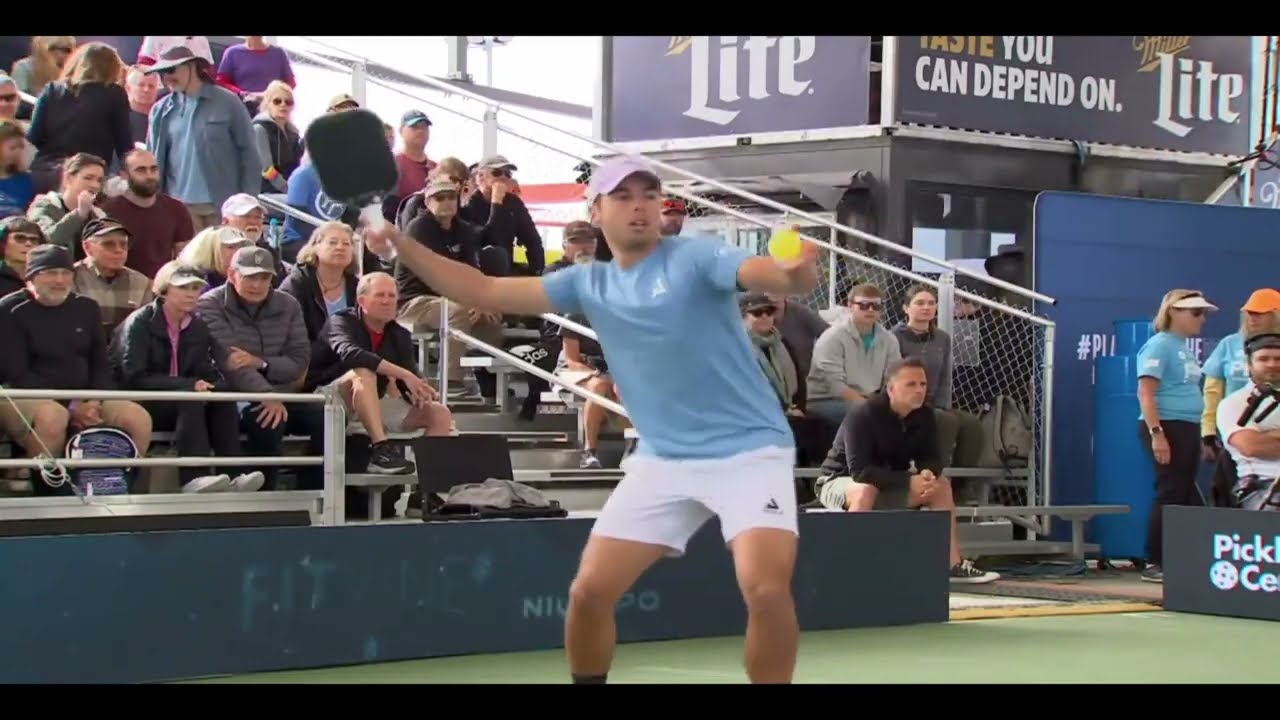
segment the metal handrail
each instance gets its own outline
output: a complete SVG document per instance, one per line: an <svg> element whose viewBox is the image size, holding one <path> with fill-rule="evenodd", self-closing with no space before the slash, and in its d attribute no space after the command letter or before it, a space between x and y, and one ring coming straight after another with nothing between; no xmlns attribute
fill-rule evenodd
<svg viewBox="0 0 1280 720"><path fill-rule="evenodd" d="M801 237L834 253L928 286L938 288L939 282L806 234L800 233ZM773 229L774 225L767 221L676 187L666 187L666 192L767 229ZM939 265L1001 287L1007 285L1023 295L1029 293L1052 304L1057 303L1054 299L987 276L979 275L950 264L921 254L903 245L888 243L885 247L917 256ZM956 288L957 294L977 304L1024 319L1041 326L1053 325L1053 321L997 301ZM813 219L819 224L867 238L873 237L839 224L797 211L793 208L761 198L768 205L786 214ZM499 122L498 129L538 146L598 165L602 164L601 160L582 156L520 133ZM352 73L351 68L318 55L297 49L286 49L290 52L342 72ZM375 77L365 77L368 81L409 98L439 107L431 101ZM745 198L758 197L748 192L736 190L713 181L709 181ZM691 175L685 171L648 159L651 163L659 167L669 168L678 174ZM482 121L450 108L444 108L454 114L476 122ZM455 92L450 85L444 92Z"/></svg>
<svg viewBox="0 0 1280 720"><path fill-rule="evenodd" d="M577 334L599 342L599 339L593 329L564 317L550 313L544 313L539 316Z"/></svg>
<svg viewBox="0 0 1280 720"><path fill-rule="evenodd" d="M168 402L205 402L210 401L303 403L322 404L327 400L325 395L310 393L255 393L233 392L160 391L103 390L97 389L56 390L4 388L3 394L13 399L88 400L96 399L107 400Z"/></svg>
<svg viewBox="0 0 1280 720"><path fill-rule="evenodd" d="M579 386L570 384L554 375L518 357L459 330L451 328L447 331L462 342L491 356L503 360L524 371L560 387L586 400L594 402L619 415L630 418L624 407L613 401Z"/></svg>
<svg viewBox="0 0 1280 720"><path fill-rule="evenodd" d="M0 387L0 397L12 400L107 400L169 402L274 402L324 405L324 450L321 456L223 457L132 458L128 459L96 458L54 458L55 464L67 468L159 467L254 466L320 466L324 467L323 506L323 524L335 525L345 518L345 407L331 388L321 393L262 393L171 391L15 389ZM15 468L37 468L45 464L38 458L0 460L0 469Z"/></svg>
<svg viewBox="0 0 1280 720"><path fill-rule="evenodd" d="M987 275L981 275L976 272L911 248L789 206L754 193L649 157L645 161L657 168L676 175L711 186L790 216L854 236L886 249L890 249L1033 300L1053 305L1057 302L1054 298ZM463 97L502 111L510 115L587 143L614 155L626 155L631 154L612 144L572 131L505 106L468 89L423 75L380 61L378 65L416 79L441 91ZM305 51L289 49L303 57L351 72L350 68ZM807 238L819 245L856 259L866 261L864 257L845 249L815 238ZM342 49L354 57L369 61L367 57ZM700 198L692 198L701 203L723 209ZM581 158L598 165L602 162L594 158ZM767 223L760 221L763 226L770 227Z"/></svg>

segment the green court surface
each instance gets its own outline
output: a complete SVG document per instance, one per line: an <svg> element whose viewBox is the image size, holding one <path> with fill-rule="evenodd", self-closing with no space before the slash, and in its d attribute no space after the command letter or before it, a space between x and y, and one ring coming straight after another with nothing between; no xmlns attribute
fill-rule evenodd
<svg viewBox="0 0 1280 720"><path fill-rule="evenodd" d="M799 683L1273 683L1274 648L1280 643L1280 623L1158 612L978 620L916 626L804 633L795 680ZM563 651L550 651L457 657L207 679L204 683L564 683L568 681ZM610 683L666 684L671 683L723 684L746 682L740 663L742 638L718 638L620 645ZM1215 658L1230 658L1230 662L1209 662Z"/></svg>

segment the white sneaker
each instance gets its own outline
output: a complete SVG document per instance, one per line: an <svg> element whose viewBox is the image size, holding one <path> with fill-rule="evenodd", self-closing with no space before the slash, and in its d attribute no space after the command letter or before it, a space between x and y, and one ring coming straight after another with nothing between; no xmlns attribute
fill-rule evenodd
<svg viewBox="0 0 1280 720"><path fill-rule="evenodd" d="M230 477L225 474L219 475L198 477L185 484L180 490L184 493L207 493L223 491L231 487L232 482Z"/></svg>
<svg viewBox="0 0 1280 720"><path fill-rule="evenodd" d="M240 475L231 481L231 490L237 492L257 492L262 488L265 482L265 477L263 473L259 471L252 472Z"/></svg>

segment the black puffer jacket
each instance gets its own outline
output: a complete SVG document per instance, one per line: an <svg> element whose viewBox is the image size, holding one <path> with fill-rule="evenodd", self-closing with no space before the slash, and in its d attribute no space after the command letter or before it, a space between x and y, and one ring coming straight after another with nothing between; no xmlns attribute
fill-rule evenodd
<svg viewBox="0 0 1280 720"><path fill-rule="evenodd" d="M314 342L319 335L322 328L329 318L328 310L314 266L306 265L297 265L279 286L279 290L294 297L298 302L301 308L309 342ZM354 306L358 279L352 272L345 275L345 285L348 307Z"/></svg>
<svg viewBox="0 0 1280 720"><path fill-rule="evenodd" d="M173 349L168 334L167 322L163 310L163 298L159 298L134 312L121 324L111 347L110 356L117 384L123 389L157 391L162 390L192 390L197 379L216 385L222 379L215 363L213 342L207 326L199 317L193 315L188 325L179 332L177 354L177 377L169 375Z"/></svg>
<svg viewBox="0 0 1280 720"><path fill-rule="evenodd" d="M5 265L0 265L0 297L2 297L16 291L25 288L25 284L23 280L12 267Z"/></svg>

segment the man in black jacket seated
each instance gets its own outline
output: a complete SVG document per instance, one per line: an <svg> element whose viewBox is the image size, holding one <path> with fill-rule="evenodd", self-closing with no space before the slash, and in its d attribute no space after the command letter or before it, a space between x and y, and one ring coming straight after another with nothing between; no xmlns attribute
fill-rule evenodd
<svg viewBox="0 0 1280 720"><path fill-rule="evenodd" d="M483 159L477 166L475 176L477 191L472 194L460 212L461 217L474 224L487 225L490 243L504 250L509 264L512 260L514 244L518 243L525 248L529 270L535 275L542 275L545 265L545 255L542 239L527 207L518 195L510 191L516 166L500 154Z"/></svg>
<svg viewBox="0 0 1280 720"><path fill-rule="evenodd" d="M449 179L437 176L424 191L427 198L427 211L418 215L406 225L405 234L434 252L481 269L480 254L483 238L480 228L458 217L458 186ZM425 332L439 327L443 299L410 270L397 262L395 276L399 297L398 322L416 332ZM500 348L503 342L501 314L449 303L449 326ZM465 394L461 361L468 347L457 339L449 338L448 392L456 398Z"/></svg>
<svg viewBox="0 0 1280 720"><path fill-rule="evenodd" d="M387 440L387 432L413 432L424 429L428 435L450 435L453 428L452 415L446 406L436 402L437 392L418 375L410 332L395 321L397 295L396 282L387 273L376 272L363 275L356 288L356 307L343 310L329 317L312 348L313 366L306 386L311 390L331 384L336 385L350 412L354 412L368 433L372 446L369 470L376 473L399 474L412 472L414 468Z"/></svg>
<svg viewBox="0 0 1280 720"><path fill-rule="evenodd" d="M951 513L950 561L952 583L987 583L999 578L995 573L985 573L960 559L954 512L955 506L950 482L942 473L934 413L924 402L927 389L925 365L915 357L896 361L887 369L885 391L850 409L839 429L835 443L822 467L822 476L816 482L816 492L823 506L829 509L853 512L887 509L897 510L927 508Z"/></svg>
<svg viewBox="0 0 1280 720"><path fill-rule="evenodd" d="M31 249L25 260L26 291L13 293L0 300L0 338L4 348L0 358L0 382L7 387L27 389L82 390L114 390L108 355L108 347L97 302L73 293L73 261L69 250L49 243ZM59 401L49 400L21 400L0 402L0 431L23 446L29 457L64 455L68 426L76 431L99 425L119 427L131 437L143 457L150 446L152 426L150 415L139 405L130 401L102 400Z"/></svg>

